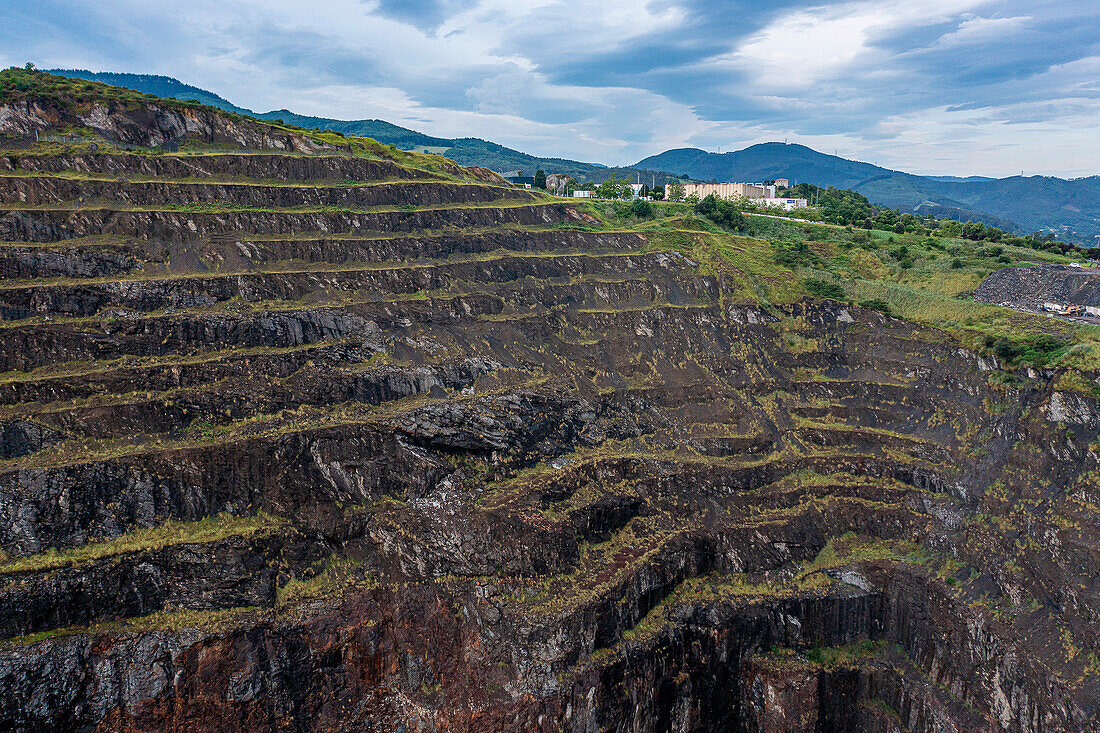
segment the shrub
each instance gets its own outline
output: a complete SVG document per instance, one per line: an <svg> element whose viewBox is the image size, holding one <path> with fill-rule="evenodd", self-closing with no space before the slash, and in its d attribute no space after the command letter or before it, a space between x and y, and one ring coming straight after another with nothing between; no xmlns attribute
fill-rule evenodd
<svg viewBox="0 0 1100 733"><path fill-rule="evenodd" d="M653 208L650 202L641 199L637 199L632 203L630 208L633 215L638 218L647 218L652 215Z"/></svg>
<svg viewBox="0 0 1100 733"><path fill-rule="evenodd" d="M963 267L963 263L960 259L956 258L951 261L951 269L960 269Z"/></svg>
<svg viewBox="0 0 1100 733"><path fill-rule="evenodd" d="M1015 341L1005 337L986 336L985 345L988 350L995 354L1007 364L1012 365L1024 363L1040 366L1046 365L1056 356L1067 347L1067 342L1063 339L1046 334L1040 334L1021 341Z"/></svg>
<svg viewBox="0 0 1100 733"><path fill-rule="evenodd" d="M892 311L890 305L885 300L878 298L874 298L860 301L859 306L867 309L879 311L888 316L892 315Z"/></svg>
<svg viewBox="0 0 1100 733"><path fill-rule="evenodd" d="M710 194L695 204L695 211L721 226L735 230L744 230L746 225L745 219L743 215L731 201L718 198L715 194Z"/></svg>
<svg viewBox="0 0 1100 733"><path fill-rule="evenodd" d="M790 267L809 266L819 262L819 258L809 247L806 242L778 242L774 244L775 250L775 259L777 263Z"/></svg>
<svg viewBox="0 0 1100 733"><path fill-rule="evenodd" d="M819 297L837 300L843 300L847 297L844 289L839 285L835 283L815 278L807 278L803 280L803 285L813 294Z"/></svg>
<svg viewBox="0 0 1100 733"><path fill-rule="evenodd" d="M878 278L884 276L887 271L880 259L874 253L864 250L857 250L850 255L849 260L850 267L862 277L872 279Z"/></svg>

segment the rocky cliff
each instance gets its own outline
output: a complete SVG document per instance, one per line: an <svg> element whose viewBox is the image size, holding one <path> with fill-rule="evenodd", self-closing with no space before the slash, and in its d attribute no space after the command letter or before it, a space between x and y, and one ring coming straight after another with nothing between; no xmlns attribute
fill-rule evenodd
<svg viewBox="0 0 1100 733"><path fill-rule="evenodd" d="M346 148L305 137L262 152L227 149L220 122L167 124L184 154L117 148L155 143L165 128L152 106L126 112L142 132L100 124L96 144L29 143L20 124L69 115L51 97L21 96L0 117L18 133L0 163L0 549L0 729L19 731L769 731L1072 733L1097 729L1100 686L1099 404L1090 391L1055 371L1006 372L943 332L833 301L757 297L786 278L780 265L753 284L722 252L772 252L769 243L706 232L685 221L644 229L610 225L588 210L506 186L489 174L352 140Z"/></svg>

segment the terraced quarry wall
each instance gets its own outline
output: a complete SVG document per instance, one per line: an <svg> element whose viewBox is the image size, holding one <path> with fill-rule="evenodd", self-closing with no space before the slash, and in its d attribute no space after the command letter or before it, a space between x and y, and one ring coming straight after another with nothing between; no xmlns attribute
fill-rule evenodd
<svg viewBox="0 0 1100 733"><path fill-rule="evenodd" d="M78 150L0 156L0 548L0 729L108 731L963 731L1064 732L1096 730L1099 687L1097 401L1038 370L1003 379L996 360L965 351L944 333L832 301L766 304L742 297L734 266L707 255L701 233L618 230L567 204L502 185L483 173L342 155L94 153Z"/></svg>

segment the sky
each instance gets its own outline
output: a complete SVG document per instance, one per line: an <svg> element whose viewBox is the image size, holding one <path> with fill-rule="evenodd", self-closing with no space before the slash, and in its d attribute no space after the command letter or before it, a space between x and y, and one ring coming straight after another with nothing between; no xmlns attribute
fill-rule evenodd
<svg viewBox="0 0 1100 733"><path fill-rule="evenodd" d="M1100 2L1090 0L890 0L830 2L719 0L332 0L194 0L160 3L113 0L0 0L0 64L168 75L256 111L286 108L301 114L348 119L378 118L441 137L481 137L533 154L619 165L672 148L693 147L725 152L761 142L786 140L891 168L930 175L1053 175L1071 177L1100 174Z"/></svg>

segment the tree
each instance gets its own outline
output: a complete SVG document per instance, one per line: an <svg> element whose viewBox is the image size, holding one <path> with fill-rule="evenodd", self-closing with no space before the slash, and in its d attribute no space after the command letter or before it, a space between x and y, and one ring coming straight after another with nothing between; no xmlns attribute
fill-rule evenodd
<svg viewBox="0 0 1100 733"><path fill-rule="evenodd" d="M646 200L640 198L633 201L631 205L631 213L636 217L640 219L648 218L652 212L652 205Z"/></svg>
<svg viewBox="0 0 1100 733"><path fill-rule="evenodd" d="M949 219L942 219L938 221L936 229L940 234L940 236L951 237L956 237L960 235L962 231L962 224L956 221Z"/></svg>
<svg viewBox="0 0 1100 733"><path fill-rule="evenodd" d="M679 182L671 182L665 188L665 192L669 201L679 201L684 198L685 190L684 186Z"/></svg>
<svg viewBox="0 0 1100 733"><path fill-rule="evenodd" d="M656 200L663 200L665 192L664 187L665 186L659 185L655 186L651 192L652 197Z"/></svg>
<svg viewBox="0 0 1100 733"><path fill-rule="evenodd" d="M534 179L534 187L541 189L546 189L546 174L542 169L538 169L535 174Z"/></svg>
<svg viewBox="0 0 1100 733"><path fill-rule="evenodd" d="M879 211L875 219L876 228L878 228L889 231L893 231L898 219L898 213L892 209L885 208Z"/></svg>
<svg viewBox="0 0 1100 733"><path fill-rule="evenodd" d="M741 230L745 228L745 219L742 213L733 202L719 198L713 193L705 197L695 205L695 211L710 219L721 226L735 230Z"/></svg>
<svg viewBox="0 0 1100 733"><path fill-rule="evenodd" d="M615 199L622 199L630 193L629 181L625 179L620 180L613 175L602 182L596 190L598 196L602 198Z"/></svg>
<svg viewBox="0 0 1100 733"><path fill-rule="evenodd" d="M962 238L976 241L984 238L985 232L985 225L981 222L967 221L962 227L961 234Z"/></svg>
<svg viewBox="0 0 1100 733"><path fill-rule="evenodd" d="M28 71L34 71L36 68L35 64L31 62L27 62L25 66L25 70Z"/></svg>

